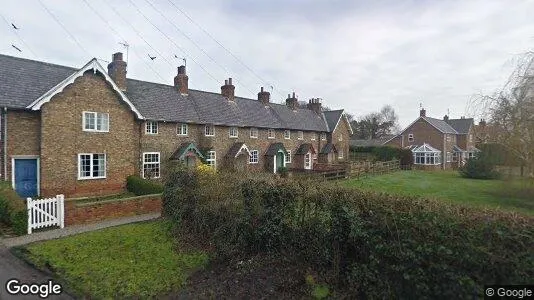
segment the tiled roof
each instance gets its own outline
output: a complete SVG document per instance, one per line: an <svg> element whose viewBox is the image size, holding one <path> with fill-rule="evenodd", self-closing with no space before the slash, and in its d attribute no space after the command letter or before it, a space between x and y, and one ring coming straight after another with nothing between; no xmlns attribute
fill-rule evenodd
<svg viewBox="0 0 534 300"><path fill-rule="evenodd" d="M443 133L456 134L458 134L458 132L446 122L444 120L432 118L430 117L421 117L437 129Z"/></svg>
<svg viewBox="0 0 534 300"><path fill-rule="evenodd" d="M473 124L474 126L474 122L473 118L463 118L459 119L449 119L447 122L450 126L454 128L459 134L468 134L470 129Z"/></svg>
<svg viewBox="0 0 534 300"><path fill-rule="evenodd" d="M276 142L278 143L274 143L270 144L265 154L267 156L274 156L281 150L285 153L283 154L287 154L287 151L283 144L284 143Z"/></svg>
<svg viewBox="0 0 534 300"><path fill-rule="evenodd" d="M325 117L326 121L328 125L329 132L333 132L335 128L343 114L343 110L334 110L332 111L324 111L323 113Z"/></svg>
<svg viewBox="0 0 534 300"><path fill-rule="evenodd" d="M229 101L220 94L195 90L190 90L188 95L183 97L174 86L128 79L126 95L129 99L146 119L180 122L234 126L300 130L307 131L327 131L327 124L336 124L341 115L342 111L325 112L325 119L308 108L299 108L294 111L284 105L271 103L266 107L258 100L236 97L234 101ZM77 70L78 69L8 56L0 54L0 106L11 108L24 109L31 103Z"/></svg>
<svg viewBox="0 0 534 300"><path fill-rule="evenodd" d="M303 155L309 152L313 153L313 154L315 153L315 149L314 149L312 144L309 143L305 143L300 145L295 154L296 155Z"/></svg>
<svg viewBox="0 0 534 300"><path fill-rule="evenodd" d="M334 144L330 143L327 143L322 149L320 152L321 154L336 153L338 152Z"/></svg>

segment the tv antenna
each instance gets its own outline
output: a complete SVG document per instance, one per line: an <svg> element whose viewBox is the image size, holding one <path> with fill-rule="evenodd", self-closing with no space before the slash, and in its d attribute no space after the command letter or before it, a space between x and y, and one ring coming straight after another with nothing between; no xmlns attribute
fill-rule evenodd
<svg viewBox="0 0 534 300"><path fill-rule="evenodd" d="M182 59L185 67L187 66L187 62L185 57L183 58L178 57L175 53L174 56L174 58L178 59Z"/></svg>
<svg viewBox="0 0 534 300"><path fill-rule="evenodd" d="M123 42L119 42L119 44L123 46L126 50L126 63L128 63L129 53L129 47L130 45L125 41Z"/></svg>

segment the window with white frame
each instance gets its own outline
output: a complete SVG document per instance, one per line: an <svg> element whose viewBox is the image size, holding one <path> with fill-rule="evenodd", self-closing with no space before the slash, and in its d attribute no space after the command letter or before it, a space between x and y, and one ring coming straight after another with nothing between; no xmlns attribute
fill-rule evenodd
<svg viewBox="0 0 534 300"><path fill-rule="evenodd" d="M454 162L458 162L459 160L459 158L461 154L460 152L454 151L452 154L452 161Z"/></svg>
<svg viewBox="0 0 534 300"><path fill-rule="evenodd" d="M210 150L212 151L208 151L206 157L206 161L207 165L211 166L214 169L216 169L216 151Z"/></svg>
<svg viewBox="0 0 534 300"><path fill-rule="evenodd" d="M188 134L188 124L183 123L179 123L178 125L177 123L177 135L187 136Z"/></svg>
<svg viewBox="0 0 534 300"><path fill-rule="evenodd" d="M303 140L304 139L304 135L303 131L298 131L298 140Z"/></svg>
<svg viewBox="0 0 534 300"><path fill-rule="evenodd" d="M259 151L257 150L252 150L250 151L249 162L250 164L254 164L258 163L259 159Z"/></svg>
<svg viewBox="0 0 534 300"><path fill-rule="evenodd" d="M413 142L414 140L414 136L411 132L409 135L408 133L408 140L409 142Z"/></svg>
<svg viewBox="0 0 534 300"><path fill-rule="evenodd" d="M447 133L446 137L446 141L449 142L451 141L451 135L448 135Z"/></svg>
<svg viewBox="0 0 534 300"><path fill-rule="evenodd" d="M287 150L287 153L285 155L285 163L291 163L291 150Z"/></svg>
<svg viewBox="0 0 534 300"><path fill-rule="evenodd" d="M144 152L143 155L143 178L149 179L152 178L159 178L160 176L160 153L158 152Z"/></svg>
<svg viewBox="0 0 534 300"><path fill-rule="evenodd" d="M326 133L321 133L321 137L320 135L321 140L326 140Z"/></svg>
<svg viewBox="0 0 534 300"><path fill-rule="evenodd" d="M343 159L344 154L343 149L339 149L338 153L338 157L339 159Z"/></svg>
<svg viewBox="0 0 534 300"><path fill-rule="evenodd" d="M258 138L258 129L253 127L254 128L250 128L250 138Z"/></svg>
<svg viewBox="0 0 534 300"><path fill-rule="evenodd" d="M343 141L343 136L341 133L338 138L338 141Z"/></svg>
<svg viewBox="0 0 534 300"><path fill-rule="evenodd" d="M83 131L102 132L109 132L109 113L87 112L83 112Z"/></svg>
<svg viewBox="0 0 534 300"><path fill-rule="evenodd" d="M232 138L238 138L238 128L236 127L230 127L229 130L229 137Z"/></svg>
<svg viewBox="0 0 534 300"><path fill-rule="evenodd" d="M97 179L106 178L106 153L83 153L78 155L78 167L79 171L78 175L78 179Z"/></svg>
<svg viewBox="0 0 534 300"><path fill-rule="evenodd" d="M275 130L273 129L268 129L268 138L270 139L274 139L275 137Z"/></svg>
<svg viewBox="0 0 534 300"><path fill-rule="evenodd" d="M158 134L158 122L154 121L148 121L146 122L145 133L148 134Z"/></svg>
<svg viewBox="0 0 534 300"><path fill-rule="evenodd" d="M307 169L311 169L312 165L312 159L311 152L310 154L309 152L305 154L304 159L304 168Z"/></svg>
<svg viewBox="0 0 534 300"><path fill-rule="evenodd" d="M311 134L311 138L309 138L313 141L315 141L317 137L317 133L313 132Z"/></svg>
<svg viewBox="0 0 534 300"><path fill-rule="evenodd" d="M412 151L414 156L414 162L415 164L424 165L437 165L441 164L441 151L438 150L434 148L427 144L423 144L423 145L413 149Z"/></svg>
<svg viewBox="0 0 534 300"><path fill-rule="evenodd" d="M452 160L452 154L451 152L447 152L446 155L446 162L451 162Z"/></svg>
<svg viewBox="0 0 534 300"><path fill-rule="evenodd" d="M473 135L471 134L469 134L469 142L471 142L472 144L473 140Z"/></svg>
<svg viewBox="0 0 534 300"><path fill-rule="evenodd" d="M284 139L289 139L291 138L291 134L290 130L284 130Z"/></svg>
<svg viewBox="0 0 534 300"><path fill-rule="evenodd" d="M215 130L213 125L205 125L205 136L215 136Z"/></svg>

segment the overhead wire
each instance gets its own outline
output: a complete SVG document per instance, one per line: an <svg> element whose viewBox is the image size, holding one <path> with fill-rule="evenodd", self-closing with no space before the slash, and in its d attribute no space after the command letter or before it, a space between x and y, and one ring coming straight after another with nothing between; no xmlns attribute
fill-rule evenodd
<svg viewBox="0 0 534 300"><path fill-rule="evenodd" d="M24 40L18 33L18 29L13 28L14 33L18 38L24 46L24 47L28 49L31 54L36 58L38 58L34 51L32 49ZM0 12L0 15L9 27L11 28L13 23L9 22L6 17L2 14Z"/></svg>

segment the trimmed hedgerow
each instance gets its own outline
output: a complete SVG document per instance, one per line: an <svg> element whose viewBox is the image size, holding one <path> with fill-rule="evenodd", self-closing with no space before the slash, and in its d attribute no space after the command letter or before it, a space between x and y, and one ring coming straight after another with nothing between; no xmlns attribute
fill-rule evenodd
<svg viewBox="0 0 534 300"><path fill-rule="evenodd" d="M158 194L163 192L163 185L159 183L150 180L144 179L138 176L131 175L127 177L127 190L135 194L135 195L139 195Z"/></svg>
<svg viewBox="0 0 534 300"><path fill-rule="evenodd" d="M413 165L413 154L411 150L388 146L364 146L360 147L350 147L351 152L356 153L366 153L372 156L374 160L379 161L388 161L396 159L400 159L400 164L404 166L408 166Z"/></svg>
<svg viewBox="0 0 534 300"><path fill-rule="evenodd" d="M484 210L422 199L367 192L314 182L300 182L265 178L253 179L241 179L229 176L199 174L194 171L181 170L172 174L166 183L163 197L164 213L183 231L214 246L219 257L228 257L238 252L253 254L261 252L276 252L299 259L324 275L336 294L351 298L436 298L471 298L482 295L484 284L527 284L534 275L534 218L492 210Z"/></svg>
<svg viewBox="0 0 534 300"><path fill-rule="evenodd" d="M21 235L26 233L27 229L27 221L28 219L25 202L12 188L10 182L0 182L0 221L10 226L13 230L15 234Z"/></svg>

